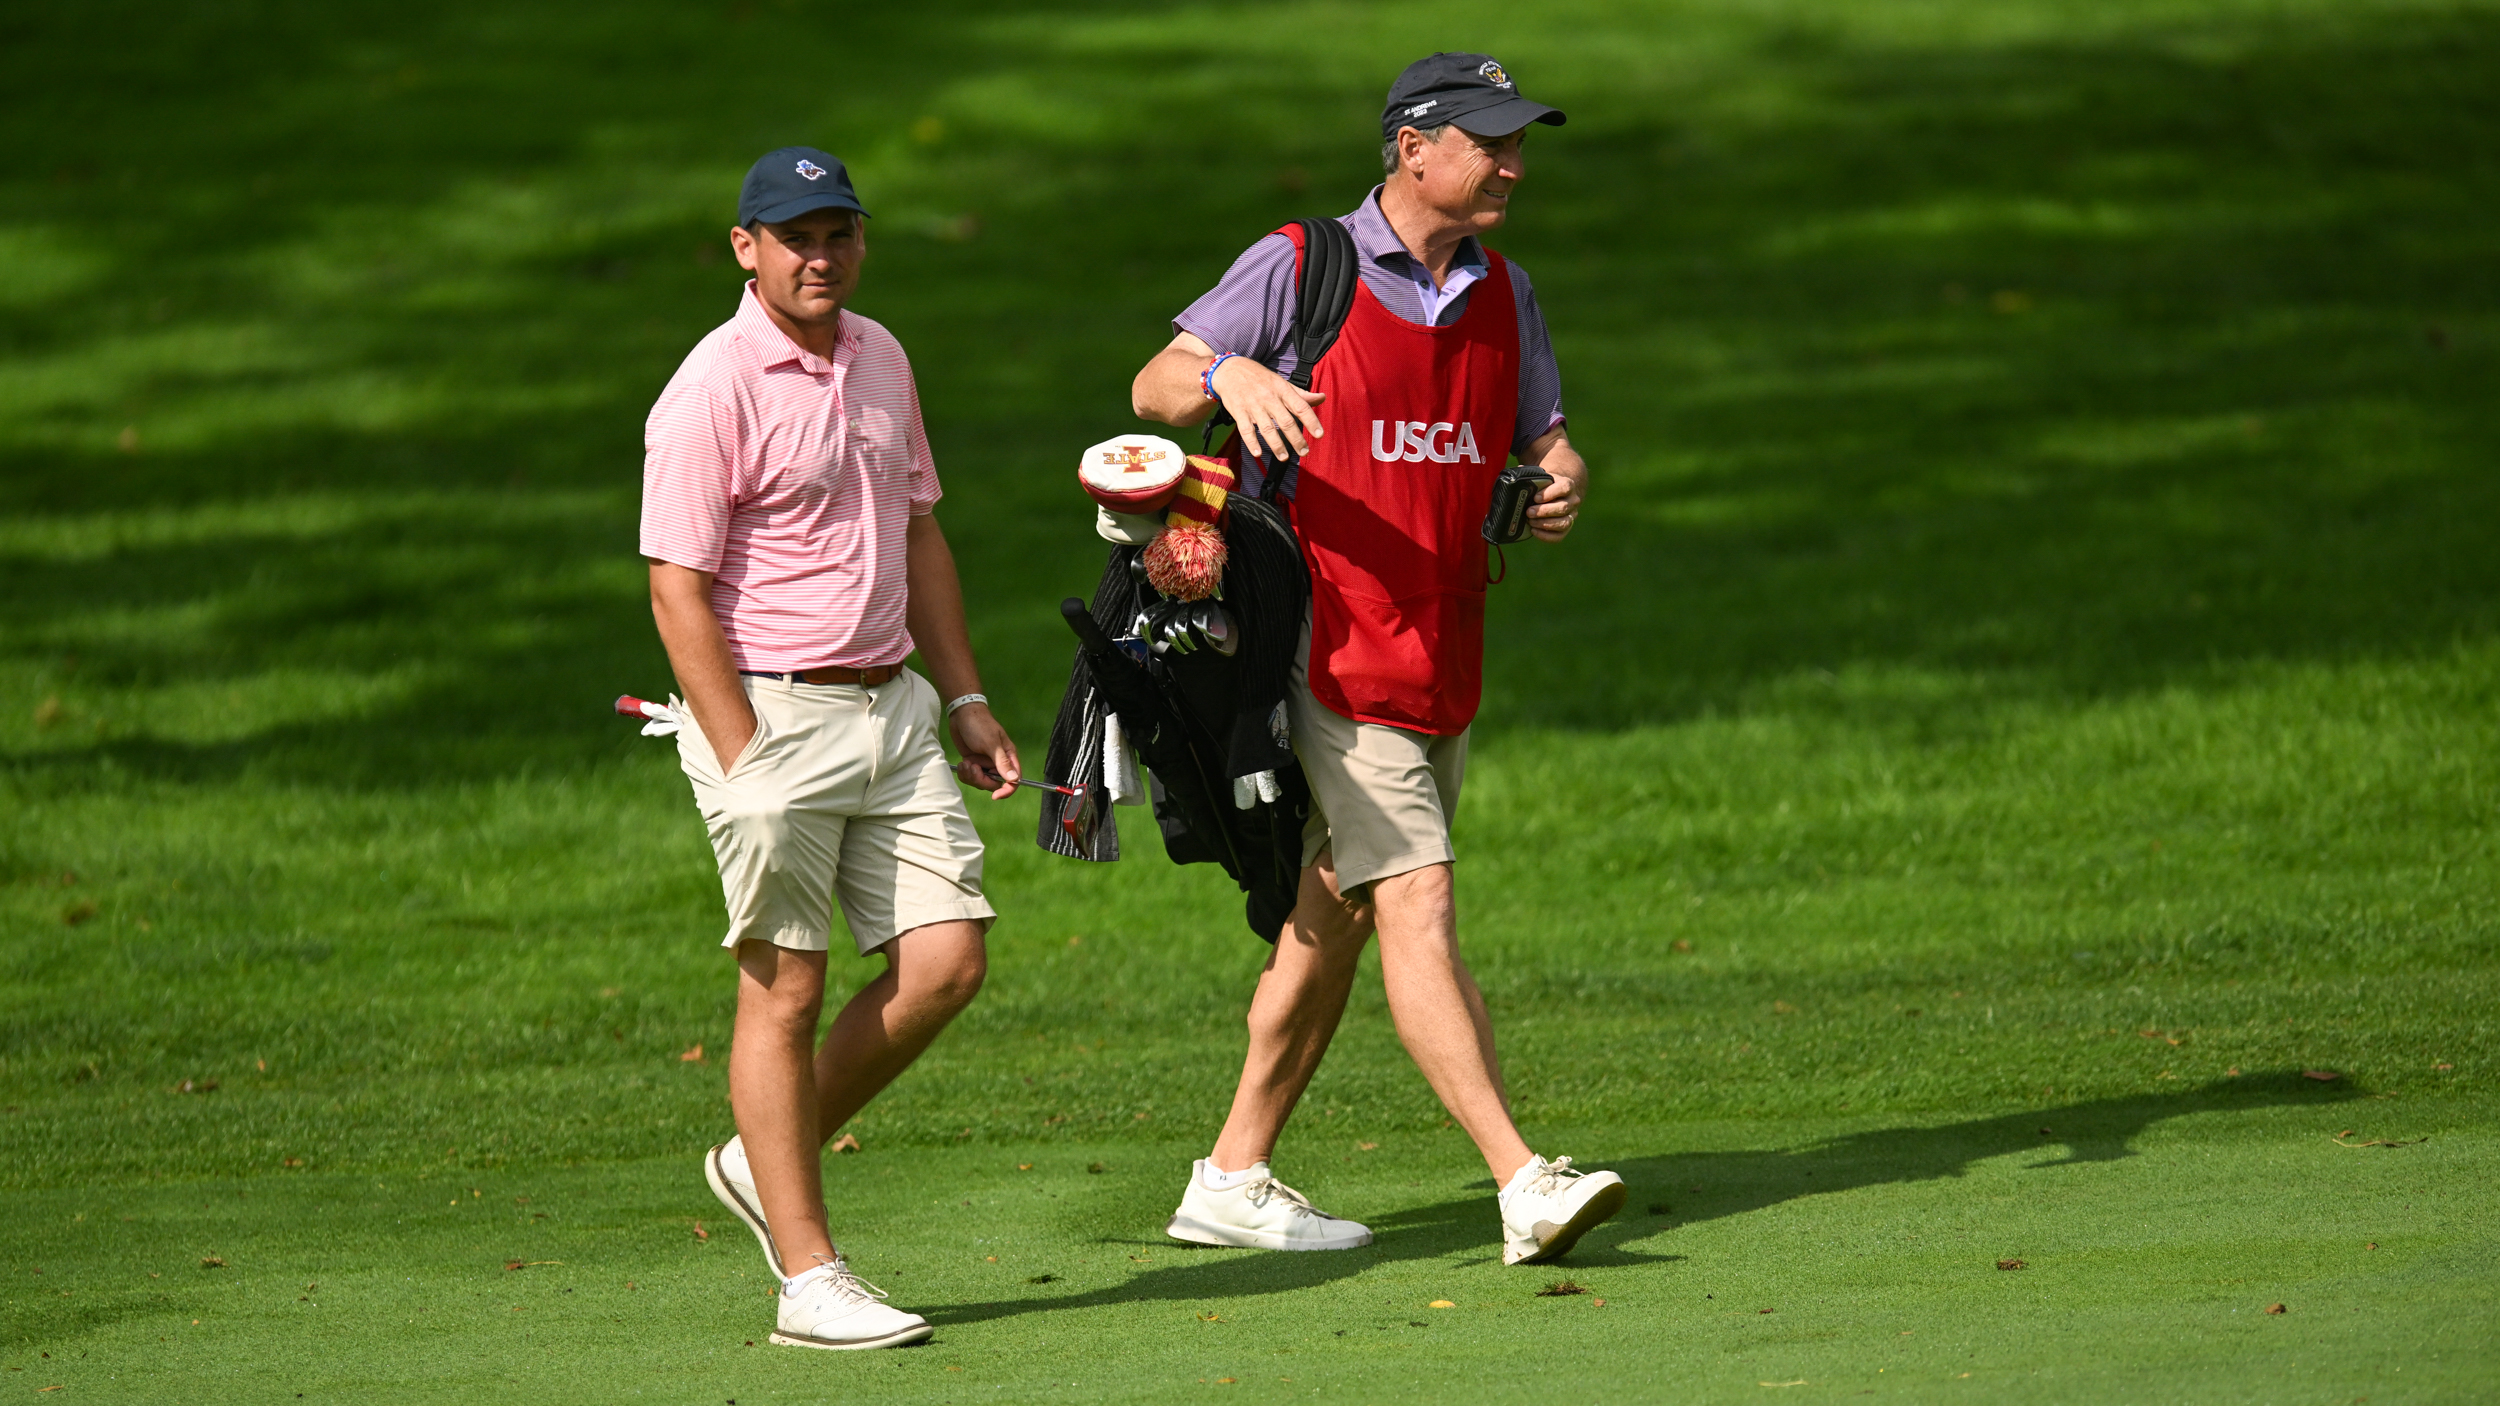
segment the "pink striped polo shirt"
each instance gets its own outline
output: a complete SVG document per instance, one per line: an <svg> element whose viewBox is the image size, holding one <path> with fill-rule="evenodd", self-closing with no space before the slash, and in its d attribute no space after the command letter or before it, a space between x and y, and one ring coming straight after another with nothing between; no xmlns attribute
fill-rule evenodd
<svg viewBox="0 0 2500 1406"><path fill-rule="evenodd" d="M801 348L770 319L749 282L737 314L698 343L669 382L647 419L641 545L643 556L715 574L710 599L738 668L779 673L828 666L864 668L899 662L915 648L905 627L908 518L930 512L941 493L908 360L896 339L877 322L845 310L830 362Z"/></svg>

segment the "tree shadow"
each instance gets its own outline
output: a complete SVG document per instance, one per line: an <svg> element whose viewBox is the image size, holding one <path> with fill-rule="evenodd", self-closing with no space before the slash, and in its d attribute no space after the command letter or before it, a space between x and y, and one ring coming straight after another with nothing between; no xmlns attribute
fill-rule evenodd
<svg viewBox="0 0 2500 1406"><path fill-rule="evenodd" d="M1603 1165L1624 1177L1631 1195L1625 1211L1587 1236L1557 1267L1621 1266L1680 1262L1680 1255L1629 1248L1676 1226L1744 1215L1802 1197L1962 1176L1978 1162L2036 1150L2044 1155L2025 1169L2039 1171L2132 1157L2134 1140L2156 1124L2197 1115L2343 1103L2368 1093L2348 1079L2320 1082L2283 1069L2224 1079L2170 1093L2083 1101L1940 1125L1875 1129L1788 1148L1680 1152L1606 1160ZM1352 1251L1244 1254L1144 1271L1115 1286L1058 1296L967 1303L920 1311L940 1326L983 1322L1025 1313L1150 1302L1203 1303L1312 1288L1352 1277L1379 1263L1452 1258L1463 1264L1498 1263L1500 1251L1489 1201L1490 1183L1480 1193L1374 1216L1375 1243Z"/></svg>

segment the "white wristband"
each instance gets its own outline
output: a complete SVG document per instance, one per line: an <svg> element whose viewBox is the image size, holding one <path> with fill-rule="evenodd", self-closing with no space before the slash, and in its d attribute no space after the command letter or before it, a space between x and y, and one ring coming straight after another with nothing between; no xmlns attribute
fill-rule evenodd
<svg viewBox="0 0 2500 1406"><path fill-rule="evenodd" d="M945 713L949 719L961 708L977 703L986 705L989 701L984 693L970 693L946 702Z"/></svg>

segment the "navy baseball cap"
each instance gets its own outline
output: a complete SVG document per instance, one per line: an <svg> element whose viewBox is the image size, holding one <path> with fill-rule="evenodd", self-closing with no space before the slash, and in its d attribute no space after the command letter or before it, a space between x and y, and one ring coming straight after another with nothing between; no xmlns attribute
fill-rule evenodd
<svg viewBox="0 0 2500 1406"><path fill-rule="evenodd" d="M820 209L848 209L865 217L843 162L822 150L804 147L787 147L769 153L757 160L747 174L739 198L738 223L743 226L783 221Z"/></svg>
<svg viewBox="0 0 2500 1406"><path fill-rule="evenodd" d="M1409 65L1391 86L1382 122L1383 139L1391 138L1403 127L1427 128L1451 122L1476 135L1493 136L1520 130L1534 121L1559 126L1567 120L1563 111L1520 97L1513 79L1498 62L1483 53L1437 53Z"/></svg>

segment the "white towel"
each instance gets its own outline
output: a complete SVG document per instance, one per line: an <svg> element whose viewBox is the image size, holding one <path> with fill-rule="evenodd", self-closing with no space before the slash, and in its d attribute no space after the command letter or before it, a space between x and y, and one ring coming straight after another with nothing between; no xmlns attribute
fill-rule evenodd
<svg viewBox="0 0 2500 1406"><path fill-rule="evenodd" d="M1105 789L1115 805L1137 806L1146 804L1147 796L1138 776L1136 755L1127 743L1116 714L1105 712L1103 722L1103 772Z"/></svg>

